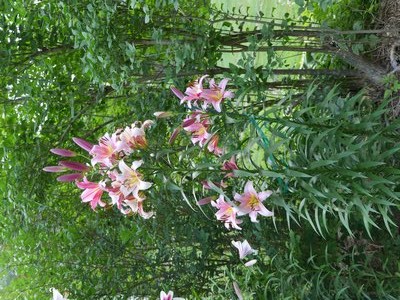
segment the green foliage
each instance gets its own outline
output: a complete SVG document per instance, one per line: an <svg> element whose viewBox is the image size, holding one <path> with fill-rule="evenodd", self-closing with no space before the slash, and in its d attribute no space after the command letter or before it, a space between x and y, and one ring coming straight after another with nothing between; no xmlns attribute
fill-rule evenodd
<svg viewBox="0 0 400 300"><path fill-rule="evenodd" d="M325 299L396 299L399 295L399 260L396 254L400 243L397 228L399 224L399 121L387 117L390 99L375 104L363 93L347 95L345 86L333 88L319 77L313 85L310 78L291 74L287 69L284 79L273 71L287 66L288 61L276 47L301 47L307 42L314 46L319 36L296 36L291 26L298 26L288 17L282 21L265 18L212 11L207 1L146 0L130 1L87 1L1 1L0 34L0 100L2 104L0 118L1 195L0 222L0 298L5 299L48 299L50 286L68 292L71 299L125 299L131 295L157 297L161 290L174 290L175 295L195 299L226 299L235 297L232 283L237 282L245 298L266 299L320 298ZM156 216L149 220L123 216L115 209L94 212L80 202L78 190L71 184L57 184L52 176L42 172L42 167L56 164L56 158L48 154L53 147L74 148L70 138L78 136L94 142L106 132L113 132L138 120L152 119L154 111L172 111L173 118L158 121L148 134L149 146L142 154L147 166L145 173L155 183L148 196ZM222 157L217 157L198 147L193 147L188 135L182 132L172 146L168 144L169 135L181 122L187 112L168 88L172 83L184 91L187 82L205 73L218 77L223 73L230 78L229 89L235 89L236 97L223 103L223 113L210 112L210 117L226 151ZM267 207L274 210L274 219L260 219L259 223L244 222L242 231L228 231L215 217L215 209L209 206L200 207L195 204L200 198L218 195L222 189L214 184L223 178L221 163L236 155L240 169L234 172L235 177L224 179L229 186L222 192L231 199L235 193L242 193L246 181L252 180L257 190L273 190L274 194L265 202ZM366 27L365 23L357 23L376 9L376 3L353 1L318 1L321 7L312 6L314 18L323 20L336 14L341 21L327 24L338 29L358 29ZM256 265L247 269L239 259L230 241L245 239L259 251ZM229 68L219 67L219 60L228 49L241 51L241 58ZM258 65L255 58L262 52L268 64ZM363 11L359 14L347 8L355 3ZM205 180L211 184L211 190L205 190L200 183ZM302 6L312 2L296 1Z"/></svg>

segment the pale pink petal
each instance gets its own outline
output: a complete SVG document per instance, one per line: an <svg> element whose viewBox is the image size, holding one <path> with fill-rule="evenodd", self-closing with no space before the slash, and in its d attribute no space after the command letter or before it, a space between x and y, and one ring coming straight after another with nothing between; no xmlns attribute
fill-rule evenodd
<svg viewBox="0 0 400 300"><path fill-rule="evenodd" d="M139 201L138 204L138 214L145 219L147 219L151 218L154 214L152 211L146 212L144 211L143 206L143 201Z"/></svg>
<svg viewBox="0 0 400 300"><path fill-rule="evenodd" d="M234 201L235 200L239 202L242 201L243 197L243 196L237 193L235 193L234 197Z"/></svg>
<svg viewBox="0 0 400 300"><path fill-rule="evenodd" d="M173 292L171 291L167 292L169 293L167 294L163 291L161 291L160 296L160 300L172 300L173 298Z"/></svg>
<svg viewBox="0 0 400 300"><path fill-rule="evenodd" d="M227 83L227 82L230 80L226 78L222 80L221 80L220 84L217 86L223 91L224 91L226 87Z"/></svg>
<svg viewBox="0 0 400 300"><path fill-rule="evenodd" d="M259 211L250 211L249 214L249 216L251 220L251 222L258 223L259 221L258 222L257 218Z"/></svg>
<svg viewBox="0 0 400 300"><path fill-rule="evenodd" d="M257 193L254 188L253 185L252 181L248 181L245 186L244 188L244 192L247 193L253 194L257 194Z"/></svg>
<svg viewBox="0 0 400 300"><path fill-rule="evenodd" d="M269 190L266 191L258 193L258 196L261 202L265 200L267 198L271 196L273 192Z"/></svg>
<svg viewBox="0 0 400 300"><path fill-rule="evenodd" d="M193 124L186 126L184 126L184 129L187 131L194 132L200 130L204 128L204 125L200 123L193 123Z"/></svg>
<svg viewBox="0 0 400 300"><path fill-rule="evenodd" d="M243 300L243 297L240 289L237 282L233 282L233 287L236 294L238 298L238 300Z"/></svg>
<svg viewBox="0 0 400 300"><path fill-rule="evenodd" d="M152 183L143 181L139 181L138 190L144 190L149 189L152 185Z"/></svg>
<svg viewBox="0 0 400 300"><path fill-rule="evenodd" d="M231 99L235 97L235 94L230 91L225 91L223 95L223 98L231 98Z"/></svg>
<svg viewBox="0 0 400 300"><path fill-rule="evenodd" d="M81 195L82 202L88 202L93 201L97 202L100 198L103 192L97 188L92 189L88 188L90 189L85 189Z"/></svg>
<svg viewBox="0 0 400 300"><path fill-rule="evenodd" d="M98 187L98 183L96 183L88 181L86 177L84 177L82 182L76 182L76 185L81 189L96 188Z"/></svg>
<svg viewBox="0 0 400 300"><path fill-rule="evenodd" d="M261 202L259 205L259 209L258 214L260 214L264 216L269 217L274 216L274 213L266 208Z"/></svg>
<svg viewBox="0 0 400 300"><path fill-rule="evenodd" d="M234 246L238 249L239 253L239 258L242 259L248 255L253 254L251 253L256 253L256 250L252 249L250 245L246 239L244 242L237 241L232 241L233 246Z"/></svg>
<svg viewBox="0 0 400 300"><path fill-rule="evenodd" d="M254 259L252 260L251 260L247 262L244 264L246 267L250 267L254 265L257 261L258 260Z"/></svg>
<svg viewBox="0 0 400 300"><path fill-rule="evenodd" d="M138 160L133 162L131 167L133 170L137 170L143 163L143 162L142 160Z"/></svg>
<svg viewBox="0 0 400 300"><path fill-rule="evenodd" d="M121 172L125 173L129 173L133 170L130 168L129 168L123 160L120 160L119 163L119 168Z"/></svg>
<svg viewBox="0 0 400 300"><path fill-rule="evenodd" d="M220 104L222 103L218 102L212 102L212 104L214 108L217 112L221 112L221 109Z"/></svg>
<svg viewBox="0 0 400 300"><path fill-rule="evenodd" d="M199 82L199 86L201 90L203 88L202 83L205 78L209 76L210 75L204 75L200 78Z"/></svg>

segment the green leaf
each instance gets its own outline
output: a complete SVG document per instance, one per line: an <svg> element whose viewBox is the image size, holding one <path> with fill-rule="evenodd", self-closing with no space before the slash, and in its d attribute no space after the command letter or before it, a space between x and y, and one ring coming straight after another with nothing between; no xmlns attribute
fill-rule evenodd
<svg viewBox="0 0 400 300"><path fill-rule="evenodd" d="M355 167L359 168L364 169L374 168L378 166L384 165L387 163L383 162L375 161L377 162L371 161L367 162L364 162L360 163Z"/></svg>
<svg viewBox="0 0 400 300"><path fill-rule="evenodd" d="M339 161L335 160L321 160L317 161L314 161L311 163L309 168L312 169L314 169L331 165L335 164Z"/></svg>
<svg viewBox="0 0 400 300"><path fill-rule="evenodd" d="M298 171L290 169L286 169L285 172L286 175L290 177L312 177L311 175Z"/></svg>
<svg viewBox="0 0 400 300"><path fill-rule="evenodd" d="M259 173L263 176L275 178L283 178L285 177L284 174L282 174L275 172L267 170L263 170Z"/></svg>
<svg viewBox="0 0 400 300"><path fill-rule="evenodd" d="M352 170L346 169L341 169L337 172L343 175L348 176L352 178L369 178L361 172L357 172Z"/></svg>
<svg viewBox="0 0 400 300"><path fill-rule="evenodd" d="M242 170L233 170L234 175L237 177L253 177L257 175L254 173Z"/></svg>

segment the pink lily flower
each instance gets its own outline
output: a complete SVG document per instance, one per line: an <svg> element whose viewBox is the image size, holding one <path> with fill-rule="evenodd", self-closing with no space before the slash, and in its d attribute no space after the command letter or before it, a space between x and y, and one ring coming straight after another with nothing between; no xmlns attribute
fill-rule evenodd
<svg viewBox="0 0 400 300"><path fill-rule="evenodd" d="M192 100L196 105L197 100L201 100L201 95L203 91L203 86L202 84L203 80L209 75L205 75L200 78L200 79L193 82L189 85L185 91L185 95L179 90L175 87L171 87L171 91L181 100L179 104L183 104L186 101L189 108L191 108L192 104L191 105Z"/></svg>
<svg viewBox="0 0 400 300"><path fill-rule="evenodd" d="M222 168L222 170L228 171L229 170L237 170L239 169L235 161L235 156L232 156L230 160L228 161L224 161ZM233 172L225 174L225 177L233 177L235 176Z"/></svg>
<svg viewBox="0 0 400 300"><path fill-rule="evenodd" d="M140 128L135 126L133 123L131 127L126 127L124 131L120 134L120 138L124 146L121 147L124 147L125 145L129 148L127 149L125 148L123 149L128 155L131 151L131 149L143 149L147 147L147 141L145 137L145 133L144 129L147 125L154 123L151 121L146 121Z"/></svg>
<svg viewBox="0 0 400 300"><path fill-rule="evenodd" d="M213 135L209 142L207 146L208 151L215 154L215 155L220 156L223 154L223 150L222 149L218 147L219 137L218 135Z"/></svg>
<svg viewBox="0 0 400 300"><path fill-rule="evenodd" d="M118 181L113 181L110 188L108 188L108 194L111 199L112 203L112 205L117 205L118 210L122 210L122 204L125 199L125 197L120 188L122 184Z"/></svg>
<svg viewBox="0 0 400 300"><path fill-rule="evenodd" d="M56 180L60 182L72 182L82 178L83 176L83 174L81 173L70 173L72 174L67 174L57 177L57 179Z"/></svg>
<svg viewBox="0 0 400 300"><path fill-rule="evenodd" d="M111 138L107 132L100 140L98 145L94 145L90 152L93 157L91 161L92 165L99 163L104 165L111 168L116 161L118 157L118 153L121 142L118 139L116 134L112 134Z"/></svg>
<svg viewBox="0 0 400 300"><path fill-rule="evenodd" d="M83 149L87 151L88 152L90 152L93 147L93 146L94 145L89 142L83 139L74 137L74 138L71 139L79 146Z"/></svg>
<svg viewBox="0 0 400 300"><path fill-rule="evenodd" d="M234 94L233 93L229 91L225 91L227 83L230 79L223 79L218 86L215 84L214 79L210 80L210 89L204 89L201 95L205 102L212 105L217 112L221 112L221 108L220 106L222 101L226 98L233 98Z"/></svg>
<svg viewBox="0 0 400 300"><path fill-rule="evenodd" d="M142 176L139 172L135 171L144 163L141 160L133 162L131 167L128 167L122 159L119 163L119 168L122 173L117 176L117 178L122 184L120 188L126 198L131 193L135 198L140 199L139 195L139 191L149 189L152 185L152 183L146 182L141 180Z"/></svg>
<svg viewBox="0 0 400 300"><path fill-rule="evenodd" d="M182 126L184 130L192 133L191 139L193 144L199 143L202 148L211 136L207 131L207 130L211 123L207 115L200 111L196 111L191 114L183 121Z"/></svg>
<svg viewBox="0 0 400 300"><path fill-rule="evenodd" d="M84 177L82 182L76 182L77 187L84 190L82 194L81 193L81 198L83 202L90 202L90 204L93 210L99 205L99 206L103 207L107 204L101 200L103 193L106 189L104 182L101 182L97 183L88 181L86 177Z"/></svg>
<svg viewBox="0 0 400 300"><path fill-rule="evenodd" d="M207 132L207 128L201 123L196 123L184 128L187 131L191 132L192 134L191 140L193 144L199 143L200 147L203 147L204 145L210 137L211 135Z"/></svg>
<svg viewBox="0 0 400 300"><path fill-rule="evenodd" d="M73 151L67 149L57 148L52 148L54 149L50 149L50 153L51 152L54 154L65 157L73 157L77 155L77 153Z"/></svg>
<svg viewBox="0 0 400 300"><path fill-rule="evenodd" d="M143 206L143 202L145 198L143 195L140 200L133 197L128 198L130 199L125 199L124 202L127 206L128 205L133 213L137 213L142 217L145 219L148 219L153 216L154 213L152 211L148 212L145 212Z"/></svg>
<svg viewBox="0 0 400 300"><path fill-rule="evenodd" d="M244 194L240 195L236 193L234 197L236 201L240 202L238 216L249 214L252 222L257 222L257 215L259 214L266 217L273 216L273 212L270 211L261 203L272 194L272 191L266 191L258 193L255 190L251 181L248 181L245 186L244 190Z"/></svg>
<svg viewBox="0 0 400 300"><path fill-rule="evenodd" d="M202 84L203 80L209 75L205 75L200 78L200 79L195 81L189 85L185 92L186 96L185 97L181 99L181 104L185 101L189 102L188 103L188 107L190 108L191 106L191 101L195 101L200 99L203 92L203 86Z"/></svg>
<svg viewBox="0 0 400 300"><path fill-rule="evenodd" d="M169 293L167 294L163 291L161 291L160 294L160 300L172 300L173 298L173 292L171 291L167 292Z"/></svg>
<svg viewBox="0 0 400 300"><path fill-rule="evenodd" d="M224 221L224 224L227 229L230 229L230 227L240 230L242 229L237 225L242 223L242 220L236 218L236 216L238 212L238 208L234 207L233 207L228 203L224 201L224 196L220 195L218 199L216 201L212 201L211 204L213 206L220 210L215 214L218 220Z"/></svg>
<svg viewBox="0 0 400 300"><path fill-rule="evenodd" d="M239 252L239 258L242 259L246 257L248 255L255 253L257 253L257 251L253 249L250 245L247 240L244 240L244 242L236 241L232 241L233 246L237 248Z"/></svg>

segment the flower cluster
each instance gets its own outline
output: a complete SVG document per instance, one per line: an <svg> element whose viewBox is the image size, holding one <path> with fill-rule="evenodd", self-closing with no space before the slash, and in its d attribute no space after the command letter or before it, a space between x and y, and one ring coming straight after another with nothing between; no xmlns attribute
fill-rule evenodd
<svg viewBox="0 0 400 300"><path fill-rule="evenodd" d="M273 216L273 213L264 206L262 202L272 194L272 191L257 192L254 188L252 182L248 181L244 188L244 193L242 194L235 193L234 197L234 201L228 199L225 201L226 196L221 194L216 200L212 200L212 197L208 197L203 199L198 202L199 205L203 205L209 203L218 210L216 213L217 220L223 221L226 228L228 229L232 228L242 230L239 226L243 221L237 217L248 215L252 222L258 222L257 218L258 214L267 217Z"/></svg>
<svg viewBox="0 0 400 300"><path fill-rule="evenodd" d="M79 162L67 161L60 161L58 166L53 166L45 167L43 171L54 172L62 172L68 170L73 170L78 172L63 175L56 178L60 181L74 181L77 187L83 190L81 197L82 201L90 203L92 209L94 210L98 207L106 207L115 205L124 214L132 214L136 213L145 218L150 218L153 213L144 211L143 207L143 203L146 198L143 192L151 187L152 183L143 180L143 176L138 170L144 162L140 159L129 161L134 157L138 155L141 150L147 148L147 142L145 134L145 129L152 125L152 121L147 120L143 124L135 123L131 126L124 129L119 129L111 135L107 133L99 139L99 143L94 145L80 138L73 138L73 141L90 155L91 166ZM75 152L67 149L58 149L51 149L52 153L65 157L73 157L79 155ZM108 201L104 200L103 195L108 194ZM97 180L88 180L89 176Z"/></svg>
<svg viewBox="0 0 400 300"><path fill-rule="evenodd" d="M179 98L181 104L186 104L190 110L195 106L195 110L191 110L180 126L174 132L171 137L170 142L173 142L181 129L191 134L191 140L193 144L197 144L201 147L207 146L207 151L221 157L223 150L218 146L219 138L217 134L210 132L212 124L210 116L207 112L208 108L213 107L219 114L221 111L221 103L227 98L233 98L234 94L230 91L226 91L226 86L229 80L225 78L217 85L214 79L209 80L209 89L203 87L203 83L208 75L205 75L190 84L184 93L174 87L171 88L172 92ZM158 112L154 114L158 117L163 117L167 115L165 113Z"/></svg>
<svg viewBox="0 0 400 300"><path fill-rule="evenodd" d="M184 93L174 87L171 88L172 92L179 98L181 104L186 104L191 110L178 128L173 133L170 139L170 143L174 141L179 133L182 129L190 134L191 140L194 145L198 144L202 148L206 146L208 151L218 156L224 155L224 150L218 146L219 140L219 136L211 131L213 125L211 117L207 110L211 107L219 114L222 110L221 105L226 98L233 98L234 94L226 89L228 79L224 79L217 85L213 79L209 80L209 88L204 88L203 85L208 75L205 75L190 84L187 88ZM267 209L263 203L273 192L269 191L257 192L253 186L253 182L249 181L245 184L243 194L234 193L233 200L227 197L224 191L228 186L227 182L231 178L235 177L235 170L239 170L235 160L235 156L232 156L230 160L223 162L221 169L225 174L223 178L217 182L212 182L208 180L202 182L204 189L220 191L219 196L209 196L197 201L199 205L211 204L218 211L215 213L216 219L222 221L227 229L233 229L242 230L239 225L243 223L241 216L248 215L252 222L258 222L257 217L259 215L268 217L273 216L273 212ZM232 241L233 245L239 250L240 260L250 253L256 253L245 239L244 243ZM161 118L170 116L169 112L157 112L156 117ZM251 267L257 260L252 260L244 264Z"/></svg>

